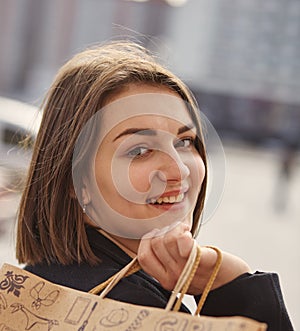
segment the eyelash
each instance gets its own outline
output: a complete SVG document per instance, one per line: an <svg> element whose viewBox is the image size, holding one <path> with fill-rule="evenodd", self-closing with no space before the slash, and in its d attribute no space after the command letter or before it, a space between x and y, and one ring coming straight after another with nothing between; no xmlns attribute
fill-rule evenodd
<svg viewBox="0 0 300 331"><path fill-rule="evenodd" d="M140 159L148 156L154 150L149 148L141 146L137 146L129 151L127 154L128 157L134 159ZM176 148L188 149L195 145L195 138L191 137L185 137L176 141L176 142L174 145L175 149ZM186 141L189 141L188 146L180 146L179 144Z"/></svg>
<svg viewBox="0 0 300 331"><path fill-rule="evenodd" d="M195 145L195 138L193 137L184 137L180 139L179 139L175 145L175 148L177 144L182 142L187 141L189 142L189 145L187 146L179 146L177 147L184 148L189 148Z"/></svg>
<svg viewBox="0 0 300 331"><path fill-rule="evenodd" d="M146 147L138 146L130 150L127 154L128 157L135 159L141 158L148 154L149 153L153 150ZM141 152L141 150L145 150L147 152L143 153Z"/></svg>

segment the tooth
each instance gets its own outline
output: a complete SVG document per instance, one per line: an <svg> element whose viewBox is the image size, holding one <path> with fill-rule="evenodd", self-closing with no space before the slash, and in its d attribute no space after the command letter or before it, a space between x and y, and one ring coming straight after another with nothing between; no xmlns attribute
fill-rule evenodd
<svg viewBox="0 0 300 331"><path fill-rule="evenodd" d="M180 202L182 201L184 197L184 193L182 193L177 196L161 197L156 200L153 198L150 199L150 203L154 204L155 203L159 204L166 203L173 203Z"/></svg>
<svg viewBox="0 0 300 331"><path fill-rule="evenodd" d="M182 193L178 195L176 199L176 202L181 202L184 196L184 194Z"/></svg>
<svg viewBox="0 0 300 331"><path fill-rule="evenodd" d="M175 196L171 196L170 198L169 196L169 201L170 203L174 203L176 201L176 197Z"/></svg>

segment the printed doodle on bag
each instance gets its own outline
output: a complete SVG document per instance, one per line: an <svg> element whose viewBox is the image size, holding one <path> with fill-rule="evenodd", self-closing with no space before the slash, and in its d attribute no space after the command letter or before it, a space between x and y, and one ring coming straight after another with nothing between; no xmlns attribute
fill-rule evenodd
<svg viewBox="0 0 300 331"><path fill-rule="evenodd" d="M87 317L84 321L82 325L79 327L78 331L84 331L88 323L90 318L96 307L98 303L96 302L95 302L89 313Z"/></svg>
<svg viewBox="0 0 300 331"><path fill-rule="evenodd" d="M4 296L2 295L4 294L0 294L0 316L2 312L3 311L7 309L7 302ZM0 330L1 331L1 328Z"/></svg>
<svg viewBox="0 0 300 331"><path fill-rule="evenodd" d="M103 317L100 321L99 323L103 326L108 327L114 327L122 324L128 320L128 317L129 315L127 310L123 308L119 308L121 309L115 309L111 311L108 315Z"/></svg>
<svg viewBox="0 0 300 331"><path fill-rule="evenodd" d="M20 293L20 290L25 287L23 285L27 278L30 278L27 276L21 275L17 275L12 272L14 271L9 271L5 274L6 278L2 281L0 283L0 289L3 290L7 290L7 294L8 293L12 292L15 296L19 297Z"/></svg>
<svg viewBox="0 0 300 331"><path fill-rule="evenodd" d="M233 322L229 321L226 326L226 331L242 330L246 330L247 329L247 325L246 324L242 322L242 323Z"/></svg>
<svg viewBox="0 0 300 331"><path fill-rule="evenodd" d="M145 319L150 315L150 311L145 309L142 309L138 314L132 323L127 327L125 331L133 331L137 330L142 327L142 324L144 320Z"/></svg>
<svg viewBox="0 0 300 331"><path fill-rule="evenodd" d="M22 304L18 303L14 303L9 307L13 308L12 312L13 314L18 312L22 313L25 317L26 324L25 329L25 330L29 330L33 328L33 327L37 325L39 326L39 330L42 330L41 327L43 325L47 326L47 330L45 327L45 330L50 331L55 326L59 325L59 322L56 320L52 320L38 315L32 312L28 309Z"/></svg>
<svg viewBox="0 0 300 331"><path fill-rule="evenodd" d="M186 328L188 321L185 319L178 321L178 318L174 316L165 316L158 321L155 327L155 331L177 331L186 330Z"/></svg>
<svg viewBox="0 0 300 331"><path fill-rule="evenodd" d="M0 331L18 331L14 329L13 329L2 323L0 325Z"/></svg>
<svg viewBox="0 0 300 331"><path fill-rule="evenodd" d="M40 305L46 306L50 306L55 303L59 295L59 291L57 290L51 292L44 296L41 295L41 291L42 291L46 283L42 281L38 283L30 290L30 295L34 300L32 303L32 307L36 309L37 310L42 306Z"/></svg>
<svg viewBox="0 0 300 331"><path fill-rule="evenodd" d="M85 313L91 301L91 299L83 297L77 297L70 310L65 318L64 322L72 325L76 325L79 324Z"/></svg>
<svg viewBox="0 0 300 331"><path fill-rule="evenodd" d="M196 321L190 321L187 319L179 319L175 316L164 316L164 317L160 319L157 323L155 327L155 331L183 331L187 330L194 331L211 331L212 329L212 325L210 322ZM230 331L228 330L226 329L226 331Z"/></svg>

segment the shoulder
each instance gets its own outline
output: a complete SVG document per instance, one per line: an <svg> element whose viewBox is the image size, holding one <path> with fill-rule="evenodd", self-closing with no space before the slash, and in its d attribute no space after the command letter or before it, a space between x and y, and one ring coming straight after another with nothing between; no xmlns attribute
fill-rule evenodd
<svg viewBox="0 0 300 331"><path fill-rule="evenodd" d="M108 270L101 268L101 265L93 267L85 263L83 264L74 264L69 265L53 264L38 264L33 266L29 265L24 268L27 271L50 282L60 285L72 288L78 290L87 292L94 286L96 286L102 279L106 279L106 275L108 274Z"/></svg>
<svg viewBox="0 0 300 331"><path fill-rule="evenodd" d="M266 322L271 330L286 331L291 331L293 330L284 302L279 281L278 275L274 273L256 272L252 274L246 273L227 284L210 292L202 311L203 315L220 316L229 316L238 315L248 317L262 322Z"/></svg>
<svg viewBox="0 0 300 331"><path fill-rule="evenodd" d="M73 262L72 264L64 265L57 263L43 263L25 266L25 270L54 283L79 290L84 291L88 291L95 286L104 281L119 270L130 261L130 258L113 243L103 236L95 229L91 227L86 228L89 243L94 253L100 261L97 265L91 265L87 262L77 263L79 262Z"/></svg>
<svg viewBox="0 0 300 331"><path fill-rule="evenodd" d="M39 264L32 266L29 265L24 268L26 270L36 275L53 283L86 292L90 291L93 288L105 281L120 270L132 259L118 247L106 238L93 229L88 229L87 234L92 248L96 255L101 261L98 265L92 266L87 263L75 263L68 265L54 264ZM142 271L138 272L128 277L122 279L113 290L109 293L107 297L120 301L141 305L159 307L164 308L169 300L170 292L161 287L161 285L151 277ZM183 311L189 311L184 306Z"/></svg>
<svg viewBox="0 0 300 331"><path fill-rule="evenodd" d="M154 280L149 276L142 271L140 271L128 277L124 278L108 293L107 297L120 301L141 305L157 307L164 308L168 301L171 292L168 291L162 288L159 283Z"/></svg>
<svg viewBox="0 0 300 331"><path fill-rule="evenodd" d="M27 266L24 269L36 275L53 283L82 291L87 292L96 286L100 284L120 270L109 266L104 264L94 267L87 265L71 265L65 266L53 264L51 265L41 265ZM107 297L116 300L134 304L163 308L166 306L171 292L162 288L158 282L142 271L137 272L137 273L123 279L108 293ZM187 308L183 306L181 311L189 312Z"/></svg>

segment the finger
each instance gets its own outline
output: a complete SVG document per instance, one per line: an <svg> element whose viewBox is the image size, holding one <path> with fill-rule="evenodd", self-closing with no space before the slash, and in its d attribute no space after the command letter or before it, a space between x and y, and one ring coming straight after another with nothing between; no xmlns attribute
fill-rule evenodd
<svg viewBox="0 0 300 331"><path fill-rule="evenodd" d="M179 254L182 258L188 258L190 254L193 247L194 241L194 240L191 233L188 231L186 231L180 235L177 241L177 245Z"/></svg>
<svg viewBox="0 0 300 331"><path fill-rule="evenodd" d="M187 257L188 257L193 245L193 241L191 233L187 231L188 227L184 224L180 223L176 228L174 228L170 231L162 231L165 233L162 237L158 235L162 232L161 231L156 234L156 237L151 240L151 246L154 253L164 267L167 272L173 274L175 278L178 274L179 275L186 262Z"/></svg>
<svg viewBox="0 0 300 331"><path fill-rule="evenodd" d="M193 244L192 236L187 225L183 223L180 223L180 224L167 233L164 237L164 242L165 248L173 258L176 262L181 264L186 258L189 254L191 248ZM187 245L186 247L182 247L183 245Z"/></svg>
<svg viewBox="0 0 300 331"><path fill-rule="evenodd" d="M151 241L153 237L158 231L159 230L154 230L147 234L141 239L138 250L138 260L143 270L148 273L152 276L156 278L157 278L158 275L163 274L166 272L164 266L157 257L152 249L151 242Z"/></svg>
<svg viewBox="0 0 300 331"><path fill-rule="evenodd" d="M141 260L140 263L142 267L145 271L156 279L165 289L169 290L173 290L179 275L178 274L178 266L176 262L168 252L168 251L164 249L163 241L163 237L159 236L151 239L146 239L141 242L141 248L138 252ZM145 260L143 261L144 256Z"/></svg>
<svg viewBox="0 0 300 331"><path fill-rule="evenodd" d="M152 231L143 237L140 244L138 252L138 258L142 268L149 274L158 280L164 288L171 290L173 289L184 266L187 259L186 257L193 243L192 237L189 231L189 226L181 222L176 227L172 226L159 230ZM184 245L188 246L185 248L181 247ZM187 240L189 240L190 244L187 244Z"/></svg>
<svg viewBox="0 0 300 331"><path fill-rule="evenodd" d="M170 268L173 272L177 267L177 260L173 258L174 252L172 252L173 254L169 253L172 249L177 251L177 246L176 242L173 243L173 247L167 246L169 247L166 247L165 242L165 237L163 236L152 238L150 243L152 251L153 251L156 257L164 267L164 268L166 272L170 272Z"/></svg>

